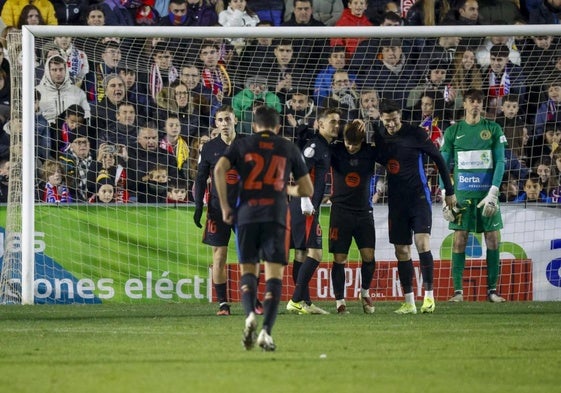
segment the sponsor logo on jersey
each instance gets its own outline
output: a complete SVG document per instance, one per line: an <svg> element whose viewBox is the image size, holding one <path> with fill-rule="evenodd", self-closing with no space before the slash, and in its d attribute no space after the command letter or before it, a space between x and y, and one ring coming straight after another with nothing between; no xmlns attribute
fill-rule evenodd
<svg viewBox="0 0 561 393"><path fill-rule="evenodd" d="M492 179L492 173L487 171L483 172L460 172L457 177L457 191L487 191L491 185Z"/></svg>
<svg viewBox="0 0 561 393"><path fill-rule="evenodd" d="M470 151L460 151L457 153L458 165L458 169L468 170L475 169L493 169L493 162L492 155L490 150L472 150Z"/></svg>
<svg viewBox="0 0 561 393"><path fill-rule="evenodd" d="M400 165L398 161L394 159L389 159L386 166L389 173L394 175L399 173L400 171Z"/></svg>
<svg viewBox="0 0 561 393"><path fill-rule="evenodd" d="M355 172L350 172L352 173L348 173L345 178L345 183L348 187L352 188L357 187L360 183L360 176L359 174Z"/></svg>

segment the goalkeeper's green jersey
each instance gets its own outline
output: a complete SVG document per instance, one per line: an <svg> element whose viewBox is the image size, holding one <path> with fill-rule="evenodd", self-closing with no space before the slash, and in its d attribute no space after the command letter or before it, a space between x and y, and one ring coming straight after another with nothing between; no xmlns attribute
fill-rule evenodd
<svg viewBox="0 0 561 393"><path fill-rule="evenodd" d="M506 139L500 126L495 122L482 118L477 124L471 125L462 120L446 129L444 137L444 141L441 151L443 155L448 161L453 157L454 163L454 186L457 196L463 199L484 198L492 184L499 187L504 173L504 150L506 143Z"/></svg>

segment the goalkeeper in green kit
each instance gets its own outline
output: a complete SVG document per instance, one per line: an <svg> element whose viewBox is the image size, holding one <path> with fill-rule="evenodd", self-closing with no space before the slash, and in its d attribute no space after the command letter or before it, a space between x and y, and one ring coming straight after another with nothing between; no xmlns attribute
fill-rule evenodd
<svg viewBox="0 0 561 393"><path fill-rule="evenodd" d="M490 302L497 303L506 301L496 292L500 269L499 248L499 231L503 226L498 202L499 188L504 172L504 151L506 139L500 126L496 123L482 117L484 97L483 91L472 89L465 92L463 100L465 115L464 119L446 129L441 153L448 164L452 158L454 163L454 184L457 206L444 206L443 211L444 218L450 222L449 229L454 230L452 257L452 272L454 291L451 302L463 302L463 290L462 283L466 256L465 251L469 232L484 233L487 250L486 256L487 268L487 297Z"/></svg>

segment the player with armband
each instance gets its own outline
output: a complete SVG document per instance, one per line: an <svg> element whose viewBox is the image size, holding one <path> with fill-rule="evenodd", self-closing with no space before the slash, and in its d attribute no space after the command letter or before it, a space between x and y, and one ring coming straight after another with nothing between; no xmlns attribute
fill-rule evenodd
<svg viewBox="0 0 561 393"><path fill-rule="evenodd" d="M450 221L449 228L454 231L452 258L452 273L454 293L449 302L463 302L463 274L466 256L465 252L469 232L484 233L487 250L486 254L487 270L488 300L494 303L505 302L504 298L497 293L497 284L500 272L499 231L503 226L498 202L499 188L504 172L504 151L506 139L500 126L496 123L482 117L484 94L481 90L470 89L464 95L465 118L446 129L441 153L448 164L452 158L454 162L454 186L457 203L456 209L444 208L444 218Z"/></svg>

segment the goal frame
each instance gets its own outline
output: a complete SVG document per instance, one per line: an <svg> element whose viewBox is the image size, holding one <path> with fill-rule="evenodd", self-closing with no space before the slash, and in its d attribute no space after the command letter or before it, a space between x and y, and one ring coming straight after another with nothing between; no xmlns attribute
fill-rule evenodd
<svg viewBox="0 0 561 393"><path fill-rule="evenodd" d="M35 206L34 193L35 148L35 117L26 114L34 114L34 89L35 37L75 36L88 37L103 37L112 36L125 37L168 38L179 37L202 38L219 38L223 37L242 38L260 37L269 38L321 38L334 37L357 38L420 38L450 36L473 37L483 37L491 35L512 35L517 36L540 35L561 35L561 25L553 25L450 26L412 27L406 26L384 27L303 27L297 29L297 35L293 28L273 27L260 27L259 30L243 28L227 27L159 27L148 28L137 26L132 27L110 26L35 26L27 25L22 27L22 134L22 195L21 218L22 295L21 302L26 305L34 304L34 264L35 260L34 243L34 210Z"/></svg>

